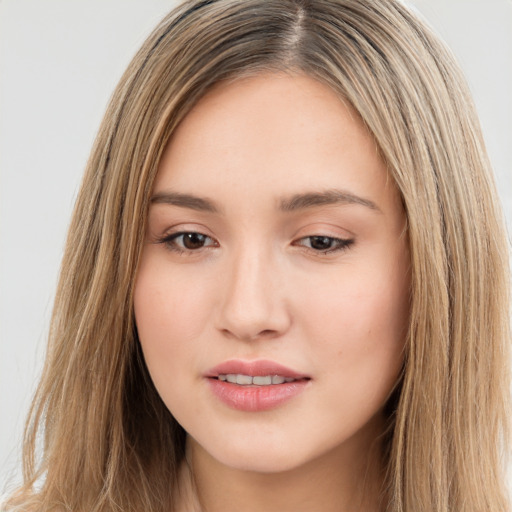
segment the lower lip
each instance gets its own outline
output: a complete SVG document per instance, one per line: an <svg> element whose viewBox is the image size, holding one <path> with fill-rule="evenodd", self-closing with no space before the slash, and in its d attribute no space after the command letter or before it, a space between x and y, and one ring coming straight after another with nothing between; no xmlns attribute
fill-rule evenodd
<svg viewBox="0 0 512 512"><path fill-rule="evenodd" d="M264 386L243 386L212 378L208 378L209 385L214 394L225 404L230 407L239 410L249 412L254 412L263 411L275 408L294 398L305 390L308 380L299 380L287 383Z"/></svg>

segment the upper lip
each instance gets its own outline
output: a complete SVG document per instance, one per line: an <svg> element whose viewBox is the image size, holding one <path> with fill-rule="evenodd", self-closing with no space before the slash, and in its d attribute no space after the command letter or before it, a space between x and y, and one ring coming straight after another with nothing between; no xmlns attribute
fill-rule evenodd
<svg viewBox="0 0 512 512"><path fill-rule="evenodd" d="M230 374L238 374L252 376L257 376L278 375L287 378L301 379L310 378L305 374L303 374L273 361L267 360L244 361L242 360L228 360L216 366L208 371L205 376L210 378Z"/></svg>

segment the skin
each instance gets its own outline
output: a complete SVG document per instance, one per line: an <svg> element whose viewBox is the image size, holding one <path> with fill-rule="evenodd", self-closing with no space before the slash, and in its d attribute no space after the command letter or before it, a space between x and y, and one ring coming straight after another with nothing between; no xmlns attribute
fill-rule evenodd
<svg viewBox="0 0 512 512"><path fill-rule="evenodd" d="M135 314L141 344L152 379L165 404L188 433L188 464L182 469L183 500L177 508L192 510L185 502L196 494L208 511L380 510L378 494L382 478L378 438L385 426L382 409L401 371L409 308L409 259L404 213L399 196L373 141L356 113L328 87L303 74L263 74L218 85L204 97L178 127L164 153L155 182L146 239L135 287ZM229 359L272 360L307 375L310 379L303 392L273 410L255 412L238 411L225 405L212 394L204 372ZM205 234L186 249L181 232ZM188 194L209 202L178 201L171 194ZM309 204L291 198L311 193ZM196 486L191 485L190 465Z"/></svg>

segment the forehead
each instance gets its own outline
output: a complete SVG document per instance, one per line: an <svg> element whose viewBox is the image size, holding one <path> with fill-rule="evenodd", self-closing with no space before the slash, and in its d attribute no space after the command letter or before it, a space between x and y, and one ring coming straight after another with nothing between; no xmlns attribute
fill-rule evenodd
<svg viewBox="0 0 512 512"><path fill-rule="evenodd" d="M229 201L237 198L251 201L262 196L275 198L311 190L346 189L357 195L371 196L378 202L384 192L393 194L394 190L375 142L356 112L329 87L310 77L300 74L275 73L259 75L219 84L200 100L177 128L164 152L154 188L157 193L170 188L182 192L195 192L207 196L214 195Z"/></svg>

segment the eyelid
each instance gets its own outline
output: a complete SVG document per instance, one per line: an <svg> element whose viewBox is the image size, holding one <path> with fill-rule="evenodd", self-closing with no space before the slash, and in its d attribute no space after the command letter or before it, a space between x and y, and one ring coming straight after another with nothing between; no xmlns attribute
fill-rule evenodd
<svg viewBox="0 0 512 512"><path fill-rule="evenodd" d="M292 243L292 245L301 247L315 255L327 255L345 251L349 249L355 242L355 238L343 238L329 235L319 234L312 234L295 239ZM298 242L310 239L310 243L313 238L328 239L336 245L327 249L317 249L313 247L309 247Z"/></svg>
<svg viewBox="0 0 512 512"><path fill-rule="evenodd" d="M355 232L349 229L344 224L346 223L341 224L339 220L329 219L324 216L319 217L315 215L306 222L301 222L297 226L292 235L293 245L300 240L304 240L313 237L326 237L340 242L345 244L346 248L354 243L357 237ZM321 251L314 251L318 254Z"/></svg>
<svg viewBox="0 0 512 512"><path fill-rule="evenodd" d="M211 230L204 225L199 223L189 222L178 222L171 224L166 222L164 225L159 226L155 225L152 231L154 241L158 243L165 238L169 238L175 235L186 233L198 233L211 238L215 240L215 236L212 234Z"/></svg>
<svg viewBox="0 0 512 512"><path fill-rule="evenodd" d="M180 254L193 255L219 246L218 241L212 236L206 233L207 229L202 229L199 227L189 227L185 225L179 225L167 230L163 235L156 238L155 242L163 245L170 251ZM176 241L186 235L198 235L210 241L209 243L196 248L188 248Z"/></svg>
<svg viewBox="0 0 512 512"><path fill-rule="evenodd" d="M293 238L298 238L310 236L326 236L343 239L355 238L357 234L346 226L347 222L342 222L342 219L337 218L332 218L329 216L316 214L309 217L309 219L298 219L299 222L291 224L292 230L294 225Z"/></svg>
<svg viewBox="0 0 512 512"><path fill-rule="evenodd" d="M348 250L355 243L355 236L351 233L344 229L347 235L339 233L340 227L323 223L313 223L309 225L301 227L292 238L290 245L317 256L337 253ZM178 253L190 255L202 253L203 251L212 249L220 246L218 240L210 234L210 230L206 226L202 225L183 223L168 227L163 234L154 238L154 242L158 244L162 244L169 250ZM202 244L199 239L199 245L186 247L183 237L181 242L178 240L186 235L197 235L205 240ZM318 247L318 242L322 243L322 239L326 239L329 246L326 248ZM189 238L193 245L195 242ZM338 233L332 233L336 230Z"/></svg>

